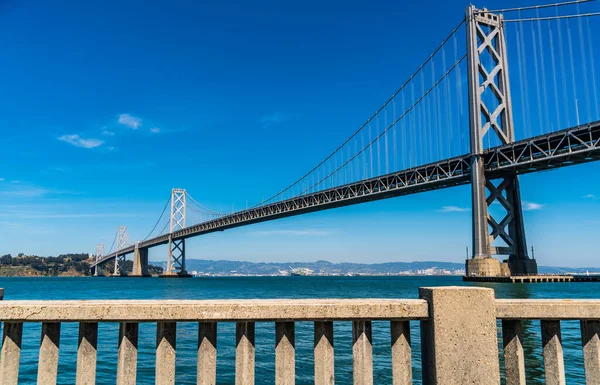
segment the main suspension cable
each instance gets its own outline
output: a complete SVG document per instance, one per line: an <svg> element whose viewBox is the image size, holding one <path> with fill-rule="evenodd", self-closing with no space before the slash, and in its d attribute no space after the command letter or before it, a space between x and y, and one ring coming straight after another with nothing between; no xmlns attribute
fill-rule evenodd
<svg viewBox="0 0 600 385"><path fill-rule="evenodd" d="M324 164L336 154L359 133L372 122L377 115L387 107L402 90L409 85L412 81L454 35L465 22L464 18L433 52L389 99L364 123L349 137L329 155L318 164L293 183L276 194L251 207L254 208L266 203L281 195L295 186Z"/></svg>
<svg viewBox="0 0 600 385"><path fill-rule="evenodd" d="M118 230L116 234L115 232L115 237L113 238L113 242L110 249L109 249L108 253L104 254L106 255L110 255L114 246L115 246L116 240L118 234Z"/></svg>
<svg viewBox="0 0 600 385"><path fill-rule="evenodd" d="M556 16L542 17L531 18L515 19L505 19L504 22L521 22L542 21L546 21L564 19L570 19L586 17L591 17L600 16L600 12L593 12L595 13L576 14Z"/></svg>
<svg viewBox="0 0 600 385"><path fill-rule="evenodd" d="M399 122L433 91L454 69L458 67L461 62L466 58L467 58L467 54L465 54L441 77L438 80L435 84L422 94L422 96L414 103L399 117L390 125L382 132L377 136L366 146L344 163L335 170L325 177L318 181L310 187L304 190L300 195L303 195L326 180L333 175L345 167L349 163L366 150L382 137L385 133Z"/></svg>
<svg viewBox="0 0 600 385"><path fill-rule="evenodd" d="M196 204L202 209L208 212L210 212L218 215L222 215L222 213L208 208L200 203L194 199L191 195L187 194L187 197L190 198L191 201ZM200 211L199 209L198 211Z"/></svg>
<svg viewBox="0 0 600 385"><path fill-rule="evenodd" d="M480 14L483 13L504 13L511 12L532 10L537 9L541 9L553 7L567 6L597 1L598 0L572 0L574 1L569 1L557 3L539 5L522 7L511 8L492 10L480 11L476 12Z"/></svg>
<svg viewBox="0 0 600 385"><path fill-rule="evenodd" d="M160 216L154 226L150 232L144 239L144 241L148 239L152 234L158 225L162 218L167 208L169 203L171 200L171 196L169 196L169 198L166 203L164 207Z"/></svg>

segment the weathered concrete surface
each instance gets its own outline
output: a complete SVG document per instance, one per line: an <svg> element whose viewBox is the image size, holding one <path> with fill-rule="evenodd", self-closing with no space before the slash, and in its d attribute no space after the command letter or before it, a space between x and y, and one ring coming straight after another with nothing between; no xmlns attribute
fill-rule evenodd
<svg viewBox="0 0 600 385"><path fill-rule="evenodd" d="M466 260L465 269L467 277L472 275L477 276L484 276L493 277L497 276L510 275L509 271L507 275L508 265L503 268L498 259L494 258L472 258Z"/></svg>
<svg viewBox="0 0 600 385"><path fill-rule="evenodd" d="M133 267L131 276L138 277L149 277L150 275L148 272L148 248L134 248Z"/></svg>
<svg viewBox="0 0 600 385"><path fill-rule="evenodd" d="M391 337L392 361L392 377L393 385L412 385L412 365L410 339L410 325L409 321L390 321Z"/></svg>
<svg viewBox="0 0 600 385"><path fill-rule="evenodd" d="M79 325L78 350L76 376L76 385L94 385L96 382L97 343L98 323L94 322L81 322Z"/></svg>
<svg viewBox="0 0 600 385"><path fill-rule="evenodd" d="M198 341L197 375L197 385L216 385L217 345L217 322L199 322Z"/></svg>
<svg viewBox="0 0 600 385"><path fill-rule="evenodd" d="M566 385L563 351L560 325L560 321L556 320L541 320L543 354L544 360L544 370L545 384L550 385Z"/></svg>
<svg viewBox="0 0 600 385"><path fill-rule="evenodd" d="M581 321L582 347L583 345L584 363L586 380L586 384L590 385L600 385L600 321Z"/></svg>
<svg viewBox="0 0 600 385"><path fill-rule="evenodd" d="M600 300L566 300L568 299L533 300L497 299L496 304L497 318L506 319L545 319L550 320L554 319L589 320L600 319Z"/></svg>
<svg viewBox="0 0 600 385"><path fill-rule="evenodd" d="M353 381L355 385L373 385L373 370L372 347L372 326L371 321L361 320L363 321L352 321L353 353Z"/></svg>
<svg viewBox="0 0 600 385"><path fill-rule="evenodd" d="M139 328L138 323L133 323L125 322L120 324L119 333L118 361L117 366L117 385L136 385L138 345L138 332Z"/></svg>
<svg viewBox="0 0 600 385"><path fill-rule="evenodd" d="M1 352L0 367L0 384L5 385L16 385L18 382L22 336L23 323L18 323L6 322L4 326Z"/></svg>
<svg viewBox="0 0 600 385"><path fill-rule="evenodd" d="M156 352L156 364L155 373L156 377L155 385L175 385L176 357L176 322L158 322L157 325Z"/></svg>
<svg viewBox="0 0 600 385"><path fill-rule="evenodd" d="M314 381L315 385L334 385L334 341L333 322L314 322Z"/></svg>
<svg viewBox="0 0 600 385"><path fill-rule="evenodd" d="M51 385L55 385L57 381L58 365L60 338L61 323L43 323L42 326L41 337L41 341L39 353L38 367L37 384Z"/></svg>
<svg viewBox="0 0 600 385"><path fill-rule="evenodd" d="M255 322L238 322L236 325L236 360L235 383L237 385L255 385Z"/></svg>
<svg viewBox="0 0 600 385"><path fill-rule="evenodd" d="M437 288L420 288L420 298L428 300L432 314L429 319L421 322L423 385L444 384L463 384L498 385L500 381L496 319L496 312L494 300L494 293L493 289L463 287L441 287Z"/></svg>
<svg viewBox="0 0 600 385"><path fill-rule="evenodd" d="M510 385L526 385L525 368L525 362L522 341L522 325L520 320L502 320L503 340L505 367L505 371L506 383Z"/></svg>
<svg viewBox="0 0 600 385"><path fill-rule="evenodd" d="M59 322L78 321L101 322L147 322L168 320L173 321L240 321L245 320L268 321L302 320L311 321L322 320L389 319L422 319L428 316L427 302L420 300L360 299L303 299L301 300L218 300L196 301L171 300L149 301L138 300L74 301L0 301L0 319L7 321L36 321Z"/></svg>
<svg viewBox="0 0 600 385"><path fill-rule="evenodd" d="M276 322L276 338L275 355L276 385L295 385L295 331L294 322Z"/></svg>

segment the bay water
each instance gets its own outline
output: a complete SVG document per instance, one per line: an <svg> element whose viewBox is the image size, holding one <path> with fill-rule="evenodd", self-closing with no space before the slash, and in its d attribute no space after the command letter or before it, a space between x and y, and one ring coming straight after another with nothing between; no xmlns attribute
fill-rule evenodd
<svg viewBox="0 0 600 385"><path fill-rule="evenodd" d="M0 278L0 287L5 288L5 300L28 300L169 299L265 299L288 298L418 298L418 288L428 286L467 285L494 288L497 298L552 298L583 299L600 298L600 283L481 284L463 283L460 277L313 277L210 277L182 279L84 277L28 277ZM196 384L197 323L177 323L177 384ZM115 323L101 323L99 327L97 381L98 385L115 384L119 325ZM256 323L256 384L273 384L275 376L274 360L275 333L274 322ZM562 328L567 384L585 384L579 321L563 321ZM391 362L389 321L373 321L373 342L374 382L378 384L391 384ZM235 379L235 323L218 323L217 384L233 384ZM528 384L544 384L540 321L526 321L524 325L524 342ZM296 376L298 384L313 384L313 322L297 322L296 327ZM334 327L336 384L352 384L351 322L335 322ZM74 323L63 323L61 329L58 384L74 384L78 333L78 325ZM20 376L20 384L35 384L41 325L37 323L24 323ZM154 384L156 323L141 323L139 333L138 384ZM413 350L413 373L416 385L421 383L419 322L411 322L411 335Z"/></svg>

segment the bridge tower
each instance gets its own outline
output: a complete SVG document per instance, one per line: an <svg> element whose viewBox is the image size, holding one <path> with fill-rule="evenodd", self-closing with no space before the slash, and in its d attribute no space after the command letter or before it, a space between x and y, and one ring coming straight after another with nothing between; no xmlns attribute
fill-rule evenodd
<svg viewBox="0 0 600 385"><path fill-rule="evenodd" d="M168 245L168 254L167 269L162 276L169 277L188 277L189 275L186 270L185 239L173 239L173 232L182 229L186 227L186 202L187 194L185 189L176 188L172 189L171 202L170 225L170 231Z"/></svg>
<svg viewBox="0 0 600 385"><path fill-rule="evenodd" d="M119 255L119 251L127 247L127 226L119 226L118 228L116 242L115 241L116 247L116 255L115 260L114 271L113 275L117 276L118 275L127 275L126 268L126 254Z"/></svg>
<svg viewBox="0 0 600 385"><path fill-rule="evenodd" d="M512 174L495 181L486 178L483 159L484 139L487 135L498 139L503 145L515 141L503 16L468 6L466 13L469 97L470 144L471 154L473 249L473 257L466 261L466 274L480 276L517 275L537 274L537 263L528 257L523 218L523 214L518 177ZM504 217L494 218L489 209L494 202L500 203ZM508 264L501 263L491 255L508 256Z"/></svg>
<svg viewBox="0 0 600 385"><path fill-rule="evenodd" d="M100 243L96 245L95 260L97 262L103 258L104 256L104 244L102 243ZM98 264L94 269L94 276L98 276L98 268L99 270Z"/></svg>

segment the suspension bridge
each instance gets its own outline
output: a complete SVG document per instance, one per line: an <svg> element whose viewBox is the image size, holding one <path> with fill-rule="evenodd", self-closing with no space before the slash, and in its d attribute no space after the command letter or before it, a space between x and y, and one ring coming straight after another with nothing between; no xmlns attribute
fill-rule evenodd
<svg viewBox="0 0 600 385"><path fill-rule="evenodd" d="M434 51L381 107L329 155L296 181L270 197L247 209L227 214L206 208L183 189L174 189L153 229L143 241L128 241L126 226L119 226L112 248L105 253L103 244L98 244L92 269L96 273L111 261L114 275L148 276L148 248L168 244L166 276L187 276L185 239L204 234L281 218L377 200L468 184L472 187L472 254L466 263L467 276L537 275L537 263L528 253L518 175L555 169L600 160L600 126L599 87L595 71L600 55L593 37L598 36L600 3L594 0L579 0L545 5L495 10L467 8L466 15ZM126 256L133 254L133 271L127 272Z"/></svg>

